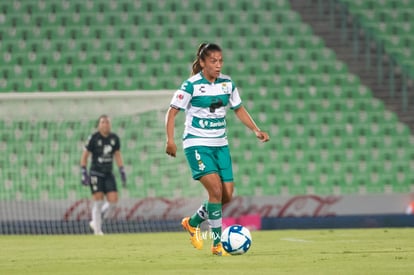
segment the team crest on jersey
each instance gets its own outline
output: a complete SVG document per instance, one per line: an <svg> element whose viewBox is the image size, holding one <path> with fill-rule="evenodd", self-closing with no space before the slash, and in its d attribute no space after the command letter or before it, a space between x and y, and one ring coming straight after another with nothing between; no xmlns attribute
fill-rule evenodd
<svg viewBox="0 0 414 275"><path fill-rule="evenodd" d="M222 83L222 89L223 93L227 94L230 93L229 88L226 83Z"/></svg>
<svg viewBox="0 0 414 275"><path fill-rule="evenodd" d="M113 139L111 139L110 142L113 147L115 144L115 140Z"/></svg>
<svg viewBox="0 0 414 275"><path fill-rule="evenodd" d="M102 140L99 139L97 142L98 146L102 146Z"/></svg>

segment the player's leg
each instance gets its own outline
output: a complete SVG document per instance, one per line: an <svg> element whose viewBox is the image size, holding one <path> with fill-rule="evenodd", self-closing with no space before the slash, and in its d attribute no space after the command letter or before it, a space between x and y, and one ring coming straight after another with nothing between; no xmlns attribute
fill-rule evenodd
<svg viewBox="0 0 414 275"><path fill-rule="evenodd" d="M208 201L204 201L199 208L190 218L190 219L192 226L197 226L201 224L203 222L208 219L207 205Z"/></svg>
<svg viewBox="0 0 414 275"><path fill-rule="evenodd" d="M118 200L118 194L117 189L116 182L115 178L113 174L109 174L111 175L107 175L105 182L105 191L106 199L108 204L107 209L105 212L104 217L105 219L112 218L114 217Z"/></svg>
<svg viewBox="0 0 414 275"><path fill-rule="evenodd" d="M91 180L92 204L92 219L89 224L95 235L103 235L102 230L102 207L104 203L104 191L103 186L104 178L92 174L91 176Z"/></svg>
<svg viewBox="0 0 414 275"><path fill-rule="evenodd" d="M230 202L232 198L234 189L233 176L232 164L229 150L228 146L224 146L213 149L206 148L202 148L196 152L193 148L186 149L186 156L192 170L193 176L194 179L198 179L197 176L200 177L203 175L199 170L199 161L201 161L204 165L213 166L213 171L218 170L221 179L223 183L223 187L222 206ZM204 221L208 219L207 204L207 200L201 204L201 205L197 211L190 218L190 224L193 226L197 226ZM207 161L205 156L202 157L206 152L210 154L216 154L217 163L211 160ZM209 173L207 168L205 173Z"/></svg>
<svg viewBox="0 0 414 275"><path fill-rule="evenodd" d="M204 201L201 205L197 211L190 218L191 221L193 221L192 224L196 224L196 225L200 224L208 219L208 215L207 206L208 201ZM223 185L222 206L223 206L231 201L232 199L234 188L234 183L232 182L224 182Z"/></svg>
<svg viewBox="0 0 414 275"><path fill-rule="evenodd" d="M98 192L93 195L92 214L92 219L90 222L90 226L94 232L95 235L103 235L102 230L102 220L101 215L102 217L101 209L104 202L103 201L104 196L102 192Z"/></svg>
<svg viewBox="0 0 414 275"><path fill-rule="evenodd" d="M204 221L208 219L207 205L208 201L204 201L201 205L197 211L193 215L190 219L195 222L193 223L195 224L200 224ZM223 184L222 205L223 206L228 203L231 202L234 190L234 183L232 182L224 182Z"/></svg>
<svg viewBox="0 0 414 275"><path fill-rule="evenodd" d="M103 235L102 230L102 216L101 209L104 202L103 200L104 196L103 192L96 192L93 194L92 211L92 219L89 224L95 235Z"/></svg>
<svg viewBox="0 0 414 275"><path fill-rule="evenodd" d="M194 146L195 147L186 148L185 151L186 157L190 167L192 174L194 180L198 180L205 175L215 173L217 173L218 170L211 157L212 151L210 148L206 147ZM208 203L204 202L199 208L192 216L183 218L182 223L181 223L184 229L189 232L192 245L197 249L201 249L203 245L203 241L200 230L200 225L204 220L208 219L208 211L207 209Z"/></svg>
<svg viewBox="0 0 414 275"><path fill-rule="evenodd" d="M234 190L234 179L232 166L232 162L230 154L229 147L228 146L224 146L217 149L217 157L219 169L219 173L223 184L222 201L222 205L224 205L230 202L231 202Z"/></svg>
<svg viewBox="0 0 414 275"><path fill-rule="evenodd" d="M208 221L211 229L213 241L213 245L216 246L220 241L222 221L222 200L223 186L220 178L217 173L212 173L214 174L209 174L202 177L200 181L208 192L208 202L206 207L208 214Z"/></svg>
<svg viewBox="0 0 414 275"><path fill-rule="evenodd" d="M221 243L222 225L222 205L223 185L220 176L216 173L203 176L200 181L208 192L209 197L207 205L208 219L211 231L211 236L213 240L212 249L211 247L213 255L224 256L229 255L223 248Z"/></svg>
<svg viewBox="0 0 414 275"><path fill-rule="evenodd" d="M234 188L232 164L229 150L228 146L216 148L215 155L216 163L219 169L219 182L221 187L221 191L215 199L220 199L218 203L213 204L207 208L209 215L209 221L213 234L213 243L212 250L213 254L222 256L225 255L229 255L223 248L221 243L222 225L222 206L230 202L232 198ZM219 213L220 218L214 215L210 215L211 211L215 211L215 213Z"/></svg>
<svg viewBox="0 0 414 275"><path fill-rule="evenodd" d="M191 220L195 221L195 224L200 224L208 219L207 205L208 201L204 201L200 206L196 212L191 216ZM221 203L223 206L230 202L231 202L232 198L233 198L234 184L233 182L224 182L223 185L223 195L221 201Z"/></svg>
<svg viewBox="0 0 414 275"><path fill-rule="evenodd" d="M109 204L107 200L104 200L104 203L101 209L101 210L103 217L105 217L109 207Z"/></svg>
<svg viewBox="0 0 414 275"><path fill-rule="evenodd" d="M106 197L108 205L107 209L104 214L104 219L109 219L114 218L116 210L116 206L118 201L118 193L115 191L111 191L106 194Z"/></svg>

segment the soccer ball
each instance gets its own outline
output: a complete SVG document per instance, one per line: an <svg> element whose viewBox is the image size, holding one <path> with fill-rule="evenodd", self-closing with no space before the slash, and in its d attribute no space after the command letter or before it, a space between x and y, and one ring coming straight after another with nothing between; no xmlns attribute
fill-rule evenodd
<svg viewBox="0 0 414 275"><path fill-rule="evenodd" d="M247 228L241 225L231 225L224 230L222 234L221 239L222 244L225 251L232 255L240 255L246 253L249 249L251 245L252 240L250 232Z"/></svg>

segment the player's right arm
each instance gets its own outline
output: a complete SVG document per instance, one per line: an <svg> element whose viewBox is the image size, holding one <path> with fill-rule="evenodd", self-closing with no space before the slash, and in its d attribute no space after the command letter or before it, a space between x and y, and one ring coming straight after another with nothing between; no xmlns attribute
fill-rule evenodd
<svg viewBox="0 0 414 275"><path fill-rule="evenodd" d="M174 158L176 155L177 147L174 140L175 119L180 110L186 109L192 97L193 87L192 83L186 80L176 92L175 92L170 104L170 106L167 112L165 120L166 134L166 153Z"/></svg>
<svg viewBox="0 0 414 275"><path fill-rule="evenodd" d="M83 150L80 161L80 166L86 168L88 163L88 159L91 153L92 152L94 151L93 144L94 144L93 137L95 135L90 135L88 138L88 139L83 148Z"/></svg>
<svg viewBox="0 0 414 275"><path fill-rule="evenodd" d="M81 173L81 183L84 185L89 185L90 181L90 180L87 169L88 159L90 155L90 153L89 149L91 145L92 136L89 136L88 140L86 144L82 153L80 161Z"/></svg>
<svg viewBox="0 0 414 275"><path fill-rule="evenodd" d="M87 163L90 152L85 148L83 152L82 153L80 162L81 170L81 183L84 185L89 185L90 181L90 179L87 170Z"/></svg>
<svg viewBox="0 0 414 275"><path fill-rule="evenodd" d="M174 107L170 107L167 112L166 117L166 145L166 153L172 157L176 157L177 146L176 145L174 140L175 120L176 115L180 112L180 110Z"/></svg>

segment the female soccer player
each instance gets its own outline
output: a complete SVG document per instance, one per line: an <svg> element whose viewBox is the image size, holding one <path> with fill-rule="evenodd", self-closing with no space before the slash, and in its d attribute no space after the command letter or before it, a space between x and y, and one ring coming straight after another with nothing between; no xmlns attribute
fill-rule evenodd
<svg viewBox="0 0 414 275"><path fill-rule="evenodd" d="M183 147L194 179L199 180L208 192L208 200L191 217L187 217L182 220L182 227L189 232L192 245L198 249L202 249L203 243L199 226L207 218L211 228L213 239L212 254L222 256L228 254L223 250L220 240L222 225L222 205L231 201L234 187L232 165L226 134L226 123L225 119L227 108L233 109L239 120L252 131L260 141L265 142L269 140L269 135L260 129L243 106L237 89L230 77L221 73L223 62L222 50L217 44L203 43L198 47L197 56L192 67L192 76L181 85L174 95L166 115L166 153L172 157L176 156L177 147L174 141L175 118L180 110L185 110L186 116L185 128L183 138Z"/></svg>
<svg viewBox="0 0 414 275"><path fill-rule="evenodd" d="M90 186L93 198L92 213L92 220L89 224L95 235L103 235L102 228L102 208L104 204L105 195L108 203L106 216L110 217L114 211L118 200L118 196L116 182L112 169L113 165L113 158L115 160L120 172L123 185L126 186L126 174L123 165L122 156L120 150L120 139L116 134L111 132L111 123L110 118L106 115L101 115L97 122L97 131L89 137L88 141L82 154L80 163L82 172L82 184ZM91 166L89 176L87 170L87 163L90 154L92 154Z"/></svg>

